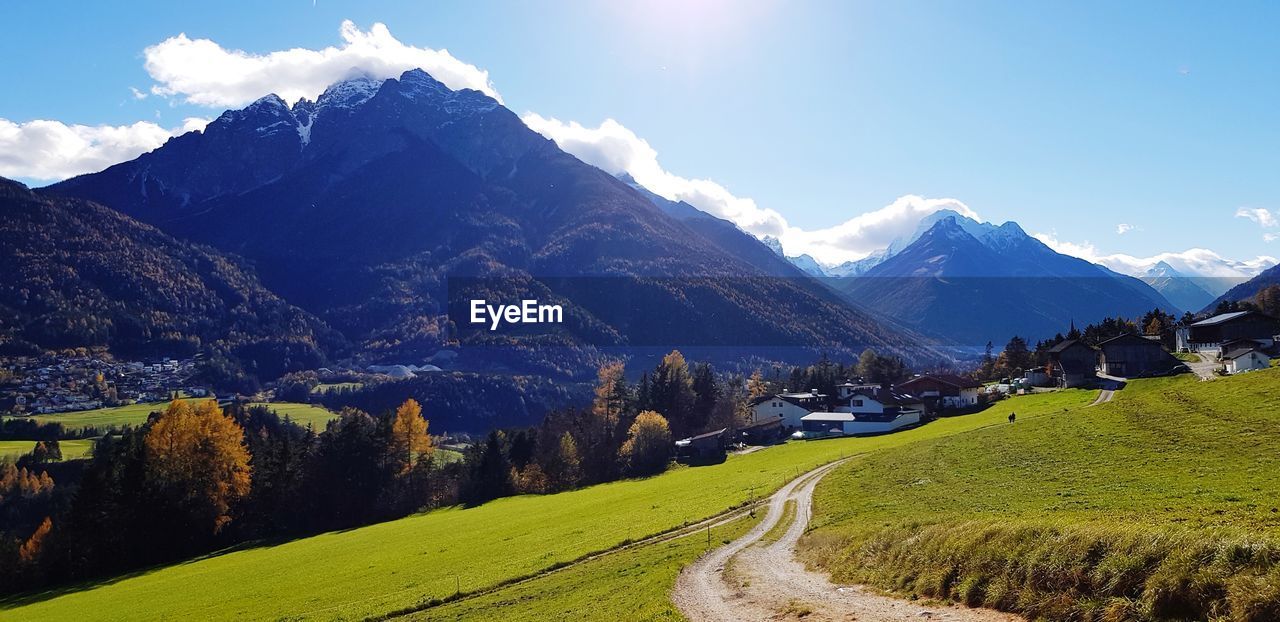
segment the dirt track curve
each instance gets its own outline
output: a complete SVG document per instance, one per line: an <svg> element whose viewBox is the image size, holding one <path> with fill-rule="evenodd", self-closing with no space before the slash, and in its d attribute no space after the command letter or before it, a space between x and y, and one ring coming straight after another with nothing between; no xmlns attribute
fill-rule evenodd
<svg viewBox="0 0 1280 622"><path fill-rule="evenodd" d="M820 479L844 461L838 461L810 471L787 484L769 499L765 518L746 535L722 547L710 551L681 573L672 594L673 602L691 622L773 621L778 620L886 622L933 620L961 622L1022 622L1020 617L995 611L954 606L930 606L876 594L859 586L834 586L824 575L807 570L794 556L795 545L806 530L811 515L813 491ZM788 499L795 502L795 517L783 535L774 542L764 542L763 538L782 520Z"/></svg>

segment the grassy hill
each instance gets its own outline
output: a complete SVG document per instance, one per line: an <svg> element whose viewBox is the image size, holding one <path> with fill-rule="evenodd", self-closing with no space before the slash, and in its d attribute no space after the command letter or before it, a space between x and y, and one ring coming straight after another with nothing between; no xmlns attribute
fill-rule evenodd
<svg viewBox="0 0 1280 622"><path fill-rule="evenodd" d="M92 450L94 439L82 439L78 440L63 440L58 443L64 460L72 460L87 457ZM15 461L24 454L30 453L37 443L29 440L0 440L0 460L11 460Z"/></svg>
<svg viewBox="0 0 1280 622"><path fill-rule="evenodd" d="M914 595L950 599L1055 619L1098 620L1199 619L1255 621L1280 619L1280 414L1280 369L1205 382L1189 377L1134 381L1108 404L945 438L938 438L867 457L833 473L818 487L813 531L803 543L806 558L844 581L868 583Z"/></svg>
<svg viewBox="0 0 1280 622"><path fill-rule="evenodd" d="M75 619L87 611L104 620L133 619L142 611L152 618L196 619L213 617L251 619L358 619L421 606L432 600L498 586L646 536L668 531L725 511L771 491L800 472L841 457L958 434L990 426L1002 426L1011 408L1018 412L1020 421L1081 407L1097 396L1095 391L1072 391L1016 398L979 414L941 420L919 428L888 436L788 444L740 456L714 466L677 469L649 479L622 481L555 495L510 497L470 509L452 508L362 528L326 534L277 545L238 550L75 589L0 602L0 616L33 621ZM552 590L594 568L609 577L608 566L593 562L507 590L546 588L544 608L581 595ZM625 563L626 557L598 562ZM599 619L618 619L603 613Z"/></svg>

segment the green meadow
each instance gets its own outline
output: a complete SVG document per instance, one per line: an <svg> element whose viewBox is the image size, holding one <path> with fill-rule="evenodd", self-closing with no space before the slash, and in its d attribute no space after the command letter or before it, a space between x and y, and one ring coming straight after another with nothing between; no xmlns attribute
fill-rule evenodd
<svg viewBox="0 0 1280 622"><path fill-rule="evenodd" d="M447 508L394 521L267 546L245 548L93 584L0 602L0 617L27 620L74 620L91 611L96 619L127 620L141 617L175 619L362 619L415 608L452 595L491 589L629 542L698 522L770 493L801 472L839 458L1005 425L1009 412L1016 409L1020 423L1077 409L1095 399L1096 391L1074 390L1014 398L978 414L939 420L919 428L885 436L788 443L729 459L723 464L695 468L681 467L652 478L614 482L554 495L504 498L473 508ZM586 576L563 571L521 585L557 585L542 581ZM580 596L559 592L546 599L546 608ZM594 561L576 568L578 573L591 573ZM505 618L509 614L495 610L492 616Z"/></svg>
<svg viewBox="0 0 1280 622"><path fill-rule="evenodd" d="M92 450L94 439L80 439L76 440L63 440L58 442L64 460L73 460L88 457ZM37 443L29 440L0 440L0 460L6 460L15 461L24 454L30 453Z"/></svg>
<svg viewBox="0 0 1280 622"><path fill-rule="evenodd" d="M142 425L151 413L163 410L169 402L156 402L154 403L142 403L72 412L50 414L32 415L31 419L47 423L60 423L67 429L80 429L88 427L107 428ZM199 401L206 398L184 398L185 401Z"/></svg>
<svg viewBox="0 0 1280 622"><path fill-rule="evenodd" d="M1023 613L1031 618L1085 620L1214 620L1250 622L1280 619L1280 370L1275 369L1201 382L1191 376L1133 381L1109 403L1048 417L1018 419L1016 424L924 441L858 460L831 473L817 488L813 530L802 543L803 556L841 581L865 583L915 596L948 599Z"/></svg>
<svg viewBox="0 0 1280 622"><path fill-rule="evenodd" d="M264 406L275 412L280 417L288 417L295 423L305 428L310 426L317 432L322 431L329 421L337 418L338 414L321 406L309 404L280 402L278 403L257 403L253 406Z"/></svg>
<svg viewBox="0 0 1280 622"><path fill-rule="evenodd" d="M73 412L36 415L30 417L37 421L51 423L55 422L60 423L67 429L80 429L88 427L111 428L143 425L151 413L161 411L167 406L167 401L157 403L146 403ZM282 417L287 415L303 427L314 425L317 431L323 429L326 423L338 415L317 405L297 403L267 403L266 406L275 411ZM210 398L182 398L186 401L202 401Z"/></svg>

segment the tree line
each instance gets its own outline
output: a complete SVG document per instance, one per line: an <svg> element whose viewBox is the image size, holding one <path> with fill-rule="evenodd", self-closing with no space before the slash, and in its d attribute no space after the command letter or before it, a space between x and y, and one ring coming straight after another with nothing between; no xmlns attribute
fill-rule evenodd
<svg viewBox="0 0 1280 622"><path fill-rule="evenodd" d="M750 385L761 391L765 383L758 372L751 380L717 374L707 363L690 365L674 350L634 383L626 381L621 362L607 363L599 369L590 406L555 410L534 427L495 430L465 450L462 460L442 460L421 405L412 398L375 415L348 406L319 433L278 416L266 406L228 405L224 410L214 401L174 401L143 424L99 439L90 458L61 476L63 463L53 463L56 441L41 443L43 454L0 466L0 593L11 593L113 575L152 565L173 562L248 541L279 540L388 520L433 507L480 503L506 495L551 493L626 477L642 477L662 472L670 464L674 439L721 427L736 428L746 421Z"/></svg>

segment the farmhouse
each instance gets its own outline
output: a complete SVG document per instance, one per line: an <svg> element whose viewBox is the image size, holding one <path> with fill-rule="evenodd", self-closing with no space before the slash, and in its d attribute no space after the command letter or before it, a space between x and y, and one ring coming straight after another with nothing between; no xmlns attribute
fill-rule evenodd
<svg viewBox="0 0 1280 622"><path fill-rule="evenodd" d="M1256 346L1246 346L1233 349L1224 354L1222 358L1227 374L1233 374L1260 369L1270 368L1270 357L1264 353Z"/></svg>
<svg viewBox="0 0 1280 622"><path fill-rule="evenodd" d="M827 395L812 391L808 393L785 393L759 398L752 402L753 423L759 423L770 420L781 420L784 428L791 429L797 429L801 427L801 418L812 412L824 410L827 408Z"/></svg>
<svg viewBox="0 0 1280 622"><path fill-rule="evenodd" d="M1050 374L1056 384L1064 388L1072 388L1086 385L1096 380L1098 354L1095 349L1078 340L1069 339L1061 342L1048 350Z"/></svg>
<svg viewBox="0 0 1280 622"><path fill-rule="evenodd" d="M677 458L684 462L711 462L725 459L727 428L721 429L680 440L675 442Z"/></svg>
<svg viewBox="0 0 1280 622"><path fill-rule="evenodd" d="M778 441L783 437L782 422L780 418L763 420L738 429L739 441L749 445L765 445Z"/></svg>
<svg viewBox="0 0 1280 622"><path fill-rule="evenodd" d="M950 374L928 374L916 376L898 385L894 388L903 393L916 396L940 409L951 408L969 408L977 405L980 383L968 378Z"/></svg>
<svg viewBox="0 0 1280 622"><path fill-rule="evenodd" d="M1244 339L1260 342L1263 347L1270 347L1280 335L1280 320L1256 311L1241 311L1216 315L1179 329L1176 334L1176 347L1181 351L1200 352L1214 356L1224 355L1223 344L1233 340Z"/></svg>
<svg viewBox="0 0 1280 622"><path fill-rule="evenodd" d="M1181 364L1162 348L1158 341L1131 334L1124 334L1100 343L1099 369L1110 375L1122 377L1142 377L1168 374L1178 369Z"/></svg>

